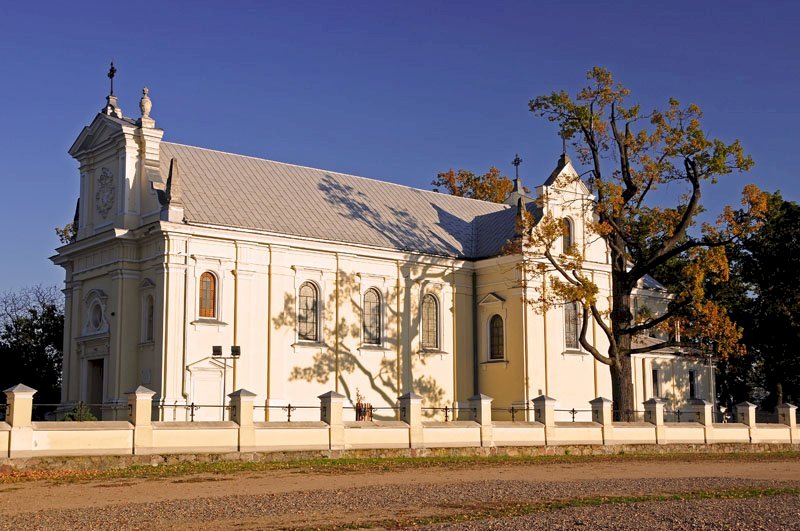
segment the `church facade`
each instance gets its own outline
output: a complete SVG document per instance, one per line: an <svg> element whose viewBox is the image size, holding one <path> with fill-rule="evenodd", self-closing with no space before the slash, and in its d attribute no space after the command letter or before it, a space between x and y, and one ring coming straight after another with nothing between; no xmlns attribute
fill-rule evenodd
<svg viewBox="0 0 800 531"><path fill-rule="evenodd" d="M554 397L565 421L578 409L578 420L589 420L588 400L612 394L608 369L579 347L576 311L569 305L538 314L526 301L534 289L520 273L520 256L503 251L515 236L518 207L539 215L546 210L567 221L566 239L581 249L597 284L610 294L610 267L605 241L586 237L586 219L580 204L590 197L565 154L535 194L546 199L539 207L517 182L506 204L477 201L349 175L166 142L150 114L151 102L145 89L138 120L124 116L114 96L76 140L69 152L79 162L80 190L73 241L59 248L52 261L65 269L65 329L62 402L65 408L80 401L91 404L103 419L125 418L126 391L141 385L157 391L156 419L185 420L190 411L197 420L220 420L227 394L240 387L256 394L257 420L284 420L290 404L293 419L317 418L316 397L330 390L342 393L353 407L359 398L375 407L375 418L394 418L397 396L411 391L422 396L425 415L441 419L444 409L466 407L466 399L479 392L494 398L494 408L523 408L538 394ZM678 408L690 398L714 399L713 367L701 360L657 352L634 356L633 373L637 404L655 396L668 400L667 408ZM636 303L658 308L667 299L662 287L650 279L639 288ZM589 336L602 353L607 347L603 334L593 329Z"/></svg>

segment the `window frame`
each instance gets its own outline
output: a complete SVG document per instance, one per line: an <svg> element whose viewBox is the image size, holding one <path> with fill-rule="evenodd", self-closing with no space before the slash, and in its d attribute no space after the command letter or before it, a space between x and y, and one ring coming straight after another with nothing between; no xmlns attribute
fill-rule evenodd
<svg viewBox="0 0 800 531"><path fill-rule="evenodd" d="M362 300L361 332L362 336L361 341L362 345L375 347L383 345L384 338L383 327L383 298L379 290L374 287L370 287L363 293ZM372 314L368 312L367 297L373 294L377 300L373 303L369 303L375 305L374 312L375 323L368 323L368 317ZM370 337L367 330L368 324L374 324L375 328L374 337Z"/></svg>
<svg viewBox="0 0 800 531"><path fill-rule="evenodd" d="M435 294L428 292L423 295L421 299L419 316L420 320L420 346L422 351L441 351L441 328L440 303L439 299ZM426 323L426 301L433 301L434 328L432 333L434 341L433 345L427 342L429 329Z"/></svg>
<svg viewBox="0 0 800 531"><path fill-rule="evenodd" d="M320 327L321 321L321 290L317 283L310 280L304 280L297 289L296 328L297 343L318 344L321 342L321 331ZM310 287L314 295L313 299L314 303L313 312L313 337L303 337L303 332L300 331L303 324L301 317L301 307L303 295L302 294L304 287Z"/></svg>
<svg viewBox="0 0 800 531"><path fill-rule="evenodd" d="M574 223L572 219L568 217L563 217L561 221L562 227L562 254L567 253L569 249L575 245L574 232Z"/></svg>
<svg viewBox="0 0 800 531"><path fill-rule="evenodd" d="M505 325L504 318L499 313L495 313L490 316L487 323L488 327L488 361L493 362L506 360L505 337ZM495 323L499 321L500 325L500 333L499 344L496 344L495 339ZM495 346L499 346L500 350L500 355L495 357Z"/></svg>
<svg viewBox="0 0 800 531"><path fill-rule="evenodd" d="M576 301L566 302L564 306L564 332L563 336L564 342L564 350L570 352L583 352L580 340L581 323L579 317L579 303ZM574 335L575 346L570 345L569 336L570 321L569 316L570 308L574 309L575 337Z"/></svg>
<svg viewBox="0 0 800 531"><path fill-rule="evenodd" d="M697 379L695 370L689 370L687 376L689 387L689 399L697 399Z"/></svg>
<svg viewBox="0 0 800 531"><path fill-rule="evenodd" d="M155 296L151 293L145 293L143 297L142 318L142 330L141 343L151 343L155 341Z"/></svg>
<svg viewBox="0 0 800 531"><path fill-rule="evenodd" d="M218 275L212 271L206 270L199 276L198 287L198 318L202 320L215 320L219 319L219 286L220 284ZM212 281L212 292L210 297L211 301L211 315L203 315L209 310L204 307L204 288L203 283L205 277L210 277Z"/></svg>
<svg viewBox="0 0 800 531"><path fill-rule="evenodd" d="M653 398L662 398L661 379L660 373L661 371L657 368L651 368L651 378L652 392Z"/></svg>

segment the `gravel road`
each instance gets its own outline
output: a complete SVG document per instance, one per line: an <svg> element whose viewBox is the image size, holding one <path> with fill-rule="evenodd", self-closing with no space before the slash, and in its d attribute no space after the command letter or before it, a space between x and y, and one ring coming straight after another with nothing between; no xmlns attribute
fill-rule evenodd
<svg viewBox="0 0 800 531"><path fill-rule="evenodd" d="M217 496L143 503L126 503L124 499L100 509L89 510L80 508L23 512L5 517L0 522L0 529L197 529L216 528L257 529L351 525L355 523L376 523L391 527L402 526L414 518L461 514L517 503L535 503L541 501L603 495L627 495L688 492L700 490L718 490L752 486L777 487L800 484L795 482L723 478L673 478L664 479L571 481L560 483L492 480L444 484L389 485L335 489L309 490L282 494ZM700 502L661 502L568 509L522 517L468 523L455 528L473 529L492 528L502 529L541 528L569 529L585 525L615 529L662 528L682 525L694 527L715 524L719 515L724 515L731 526L738 521L742 500L709 500ZM799 497L782 497L747 500L746 528L784 529L787 522L798 523ZM103 496L103 489L95 489L95 495Z"/></svg>
<svg viewBox="0 0 800 531"><path fill-rule="evenodd" d="M605 497L695 493L771 487L800 487L800 460L760 458L721 461L682 459L566 462L543 464L518 463L415 467L399 470L383 470L380 466L357 470L306 467L231 473L204 473L153 478L89 479L71 482L44 480L0 483L0 530L42 529L46 530L231 529L330 528L341 527L398 528L427 526L431 529L714 529L800 529L800 496L782 494L758 498L622 503L555 509L518 516L543 502Z"/></svg>
<svg viewBox="0 0 800 531"><path fill-rule="evenodd" d="M455 525L432 526L426 529L447 530L499 530L544 529L552 531L582 529L637 530L646 529L650 531L671 530L779 530L800 528L800 496L771 496L739 500L704 500L649 502L624 505L610 505L595 507L578 507L518 517L476 521Z"/></svg>

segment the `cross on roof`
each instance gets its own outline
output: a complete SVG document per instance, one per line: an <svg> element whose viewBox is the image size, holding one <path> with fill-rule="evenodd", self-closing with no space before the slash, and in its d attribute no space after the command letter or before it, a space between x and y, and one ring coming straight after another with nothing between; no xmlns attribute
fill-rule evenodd
<svg viewBox="0 0 800 531"><path fill-rule="evenodd" d="M517 153L515 157L511 164L515 166L516 178L519 178L519 166L522 162L522 160L519 156Z"/></svg>
<svg viewBox="0 0 800 531"><path fill-rule="evenodd" d="M113 80L115 75L117 71L112 61L110 64L110 68L107 75L110 80L110 96L114 96Z"/></svg>

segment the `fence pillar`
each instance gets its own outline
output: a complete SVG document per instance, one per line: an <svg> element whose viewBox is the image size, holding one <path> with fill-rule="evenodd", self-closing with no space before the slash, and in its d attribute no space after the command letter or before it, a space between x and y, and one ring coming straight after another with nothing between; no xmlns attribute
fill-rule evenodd
<svg viewBox="0 0 800 531"><path fill-rule="evenodd" d="M752 428L756 427L756 405L748 402L743 402L736 405L736 418L737 422L744 424Z"/></svg>
<svg viewBox="0 0 800 531"><path fill-rule="evenodd" d="M329 446L331 450L340 450L344 449L343 403L346 397L333 391L328 392L319 396L321 409L321 420L329 425Z"/></svg>
<svg viewBox="0 0 800 531"><path fill-rule="evenodd" d="M800 443L800 435L797 430L797 407L791 404L785 403L777 406L778 416L779 422L789 427L791 443L795 444Z"/></svg>
<svg viewBox="0 0 800 531"><path fill-rule="evenodd" d="M152 410L153 406L152 401L155 392L143 386L140 386L127 392L128 405L129 409L128 420L133 426L133 444L132 453L138 455L145 455L151 453L152 445Z"/></svg>
<svg viewBox="0 0 800 531"><path fill-rule="evenodd" d="M758 442L757 439L756 405L749 402L743 402L736 405L736 418L737 422L744 424L749 428L750 443L754 443Z"/></svg>
<svg viewBox="0 0 800 531"><path fill-rule="evenodd" d="M412 392L410 392L403 395L398 398L398 404L400 408L400 419L409 425L409 448L419 448L423 447L422 404L422 397Z"/></svg>
<svg viewBox="0 0 800 531"><path fill-rule="evenodd" d="M32 412L33 396L37 391L23 384L18 384L4 391L8 407L6 415L6 422L11 426L9 446L9 457L19 457L31 454L33 443Z"/></svg>
<svg viewBox="0 0 800 531"><path fill-rule="evenodd" d="M645 414L645 421L654 425L656 441L656 444L663 444L666 439L665 435L664 416L664 401L658 398L652 398L644 402Z"/></svg>
<svg viewBox="0 0 800 531"><path fill-rule="evenodd" d="M706 445L713 440L713 436L712 432L713 428L713 404L710 402L703 399L690 399L688 402L688 408L695 414L697 421L704 426L704 436Z"/></svg>
<svg viewBox="0 0 800 531"><path fill-rule="evenodd" d="M478 394L468 398L469 406L474 413L474 420L480 425L481 447L494 447L493 433L492 414L491 406L493 399L490 397L482 394Z"/></svg>
<svg viewBox="0 0 800 531"><path fill-rule="evenodd" d="M607 398L601 397L597 397L589 402L592 410L592 418L593 422L600 424L603 438L603 445L607 444L607 440L611 439L613 428L613 402Z"/></svg>
<svg viewBox="0 0 800 531"><path fill-rule="evenodd" d="M239 428L238 446L240 452L254 451L255 445L255 430L253 422L254 412L254 401L256 394L244 389L239 389L228 395L230 399L231 413L230 417L232 421L238 424Z"/></svg>
<svg viewBox="0 0 800 531"><path fill-rule="evenodd" d="M556 401L555 399L544 395L540 395L532 400L536 420L544 425L545 445L547 445L549 440L552 438L552 432L555 428L555 409Z"/></svg>

